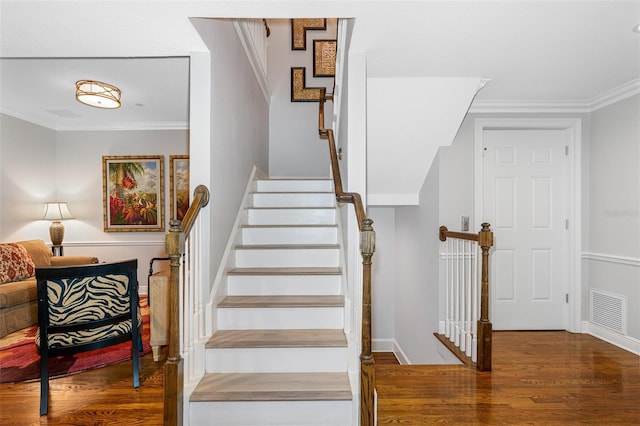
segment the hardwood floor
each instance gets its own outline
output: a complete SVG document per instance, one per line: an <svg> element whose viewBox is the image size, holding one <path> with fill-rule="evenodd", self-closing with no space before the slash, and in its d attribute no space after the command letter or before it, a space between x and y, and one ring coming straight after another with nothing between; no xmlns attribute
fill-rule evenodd
<svg viewBox="0 0 640 426"><path fill-rule="evenodd" d="M572 425L579 424L622 425L640 424L640 357L589 336L562 332L495 332L493 344L493 372L481 374L465 366L398 365L394 356L384 353L375 353L378 400L378 424L426 425L435 424L461 424L502 425L507 424ZM132 388L130 363L126 362L78 374L51 380L50 408L47 416L38 416L39 382L0 385L0 425L162 425L162 362L155 364L150 353L141 359L141 388Z"/></svg>
<svg viewBox="0 0 640 426"><path fill-rule="evenodd" d="M493 336L493 372L481 373L464 366L420 366L376 365L378 401L378 424L428 425L433 424L472 424L505 425L526 424L559 425L593 424L608 425L620 424L629 425L640 425L640 357L590 336L563 332L495 332Z"/></svg>
<svg viewBox="0 0 640 426"><path fill-rule="evenodd" d="M138 389L133 388L131 362L127 361L77 374L50 380L49 409L47 416L39 416L40 381L11 384L0 384L0 425L37 425L82 426L131 425L162 425L163 417L163 367L166 356L164 352L159 363L154 362L151 353L141 357L140 372L140 385Z"/></svg>

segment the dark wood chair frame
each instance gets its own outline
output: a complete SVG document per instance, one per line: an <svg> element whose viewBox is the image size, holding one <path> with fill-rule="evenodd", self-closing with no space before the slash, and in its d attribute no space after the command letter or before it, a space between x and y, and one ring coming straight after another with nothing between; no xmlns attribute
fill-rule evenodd
<svg viewBox="0 0 640 426"><path fill-rule="evenodd" d="M40 414L45 415L48 411L49 374L48 361L50 357L75 354L102 348L128 341L132 341L133 380L135 389L140 385L139 374L139 361L138 352L142 352L141 322L138 327L132 326L131 332L91 342L57 348L48 348L49 333L60 333L94 329L103 326L129 321L133 324L137 324L139 296L138 297L137 258L126 261L88 265L64 267L36 268L38 300L38 321L40 333L40 375L41 383ZM127 290L130 302L129 311L123 314L102 319L79 324L51 326L49 319L47 281L88 277L98 277L112 274L127 275L129 283Z"/></svg>

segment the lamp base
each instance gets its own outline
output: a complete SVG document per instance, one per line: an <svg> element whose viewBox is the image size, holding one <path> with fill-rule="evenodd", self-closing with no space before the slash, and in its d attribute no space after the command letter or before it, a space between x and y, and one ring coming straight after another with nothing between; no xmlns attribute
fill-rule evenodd
<svg viewBox="0 0 640 426"><path fill-rule="evenodd" d="M53 221L49 229L51 241L53 246L61 246L63 241L64 235L64 227L60 221Z"/></svg>

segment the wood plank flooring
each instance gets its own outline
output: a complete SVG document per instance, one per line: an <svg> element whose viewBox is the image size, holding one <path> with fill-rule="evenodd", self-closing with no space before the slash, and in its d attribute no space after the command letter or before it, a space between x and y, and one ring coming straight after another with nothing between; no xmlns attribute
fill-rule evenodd
<svg viewBox="0 0 640 426"><path fill-rule="evenodd" d="M0 425L50 425L63 426L152 425L162 425L163 417L163 367L166 355L164 350L159 363L154 362L151 353L140 358L140 385L138 389L133 388L131 360L100 368L50 380L49 409L47 416L39 416L39 405L40 385L39 381L11 384L0 384Z"/></svg>
<svg viewBox="0 0 640 426"><path fill-rule="evenodd" d="M420 366L376 365L378 401L378 424L428 425L441 424L516 425L521 424L562 425L593 424L608 425L640 425L640 357L588 335L559 332L493 332L493 371L481 373L464 366Z"/></svg>
<svg viewBox="0 0 640 426"><path fill-rule="evenodd" d="M589 336L562 332L494 332L494 346L493 373L480 373L463 366L400 366L391 354L375 353L378 400L378 424L420 425L445 424L512 425L516 424L555 425L595 424L602 425L640 425L640 357ZM130 361L87 372L51 380L50 408L47 416L38 416L39 382L0 385L0 425L162 425L162 363L155 363L150 354L141 358L141 388L132 388Z"/></svg>

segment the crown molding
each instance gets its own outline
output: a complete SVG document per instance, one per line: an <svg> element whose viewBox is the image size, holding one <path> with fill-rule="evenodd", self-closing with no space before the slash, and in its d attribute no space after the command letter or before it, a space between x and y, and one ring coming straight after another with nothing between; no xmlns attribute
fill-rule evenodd
<svg viewBox="0 0 640 426"><path fill-rule="evenodd" d="M590 112L590 108L585 102L575 101L537 100L511 101L513 100L475 100L469 109L469 113L569 113L586 113Z"/></svg>
<svg viewBox="0 0 640 426"><path fill-rule="evenodd" d="M469 110L470 113L590 113L628 98L635 95L640 94L640 79L635 79L595 97L587 100L524 100L520 101L504 100L474 100Z"/></svg>
<svg viewBox="0 0 640 426"><path fill-rule="evenodd" d="M631 81L595 97L590 100L591 112L621 101L635 95L640 94L640 78Z"/></svg>
<svg viewBox="0 0 640 426"><path fill-rule="evenodd" d="M189 122L134 122L128 123L123 123L97 124L96 125L86 124L80 126L59 126L53 130L60 131L125 131L148 130L189 130Z"/></svg>
<svg viewBox="0 0 640 426"><path fill-rule="evenodd" d="M189 123L186 121L164 122L132 122L98 123L93 124L84 122L80 125L57 125L53 122L25 116L3 108L0 113L39 126L55 131L124 131L147 130L189 130Z"/></svg>

